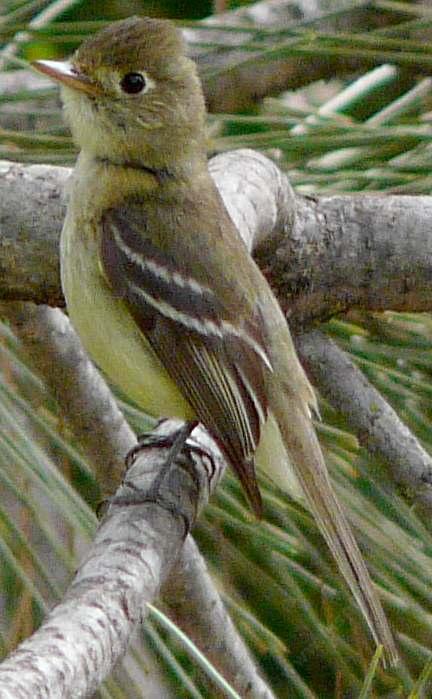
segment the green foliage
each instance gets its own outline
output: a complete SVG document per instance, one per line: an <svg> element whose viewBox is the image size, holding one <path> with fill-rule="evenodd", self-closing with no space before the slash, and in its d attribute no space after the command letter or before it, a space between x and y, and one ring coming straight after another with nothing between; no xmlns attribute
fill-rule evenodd
<svg viewBox="0 0 432 699"><path fill-rule="evenodd" d="M339 494L350 513L358 538L377 583L403 655L403 663L397 671L386 671L372 659L373 648L355 604L345 589L310 516L268 484L264 484L265 520L260 526L253 521L236 480L228 474L196 527L195 535L235 621L278 697L427 696L430 689L432 634L432 526L409 506L409 493L396 493L383 465L365 453L341 417L322 400L323 425L318 429ZM368 32L355 34L322 32L313 22L297 22L290 30L257 31L248 45L251 63L291 57L305 61L305 86L266 100L248 114L214 114L209 121L213 152L246 145L267 151L287 172L299 192L379 191L430 194L432 83L422 72L432 66L430 42L423 40L432 23L431 9L407 3L375 2L375 11L384 14L398 8L397 21ZM39 623L46 609L58 600L76 564L76 557L92 537L98 491L86 462L42 382L33 373L14 336L3 325L0 337L0 483L0 543L2 606L0 644L5 653ZM330 321L325 328L395 408L430 453L432 449L432 321L430 316L387 313L370 315L353 312L347 317ZM0 157L27 162L72 163L75 152L62 122L55 89L29 87L0 98ZM25 58L60 56L70 51L88 34L104 24L89 3L64 2L65 15L31 30L17 45L16 57L6 61L9 71ZM210 696L201 671L186 645L154 617L143 632L180 697ZM6 3L0 37L7 49L35 14L57 3L11 2ZM307 58L345 56L359 58L359 69L340 78L307 85ZM103 696L142 697L141 689L133 683L127 661L103 691ZM145 418L131 406L123 405L128 418L139 432L146 428ZM144 687L146 667L139 647L132 648L135 675L140 668ZM125 14L113 2L109 19ZM357 2L340 14L346 21ZM270 49L265 41L271 35L278 40Z"/></svg>

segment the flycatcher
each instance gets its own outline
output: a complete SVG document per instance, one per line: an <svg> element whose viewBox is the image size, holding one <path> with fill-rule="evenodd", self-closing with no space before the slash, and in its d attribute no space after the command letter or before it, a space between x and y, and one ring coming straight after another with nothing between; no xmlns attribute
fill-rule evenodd
<svg viewBox="0 0 432 699"><path fill-rule="evenodd" d="M239 479L256 514L261 515L261 500L254 463L288 493L299 486L377 642L383 645L391 662L398 656L382 607L350 528L332 488L310 415L317 405L314 393L298 360L285 318L266 281L241 241L207 168L204 99L194 63L186 57L180 32L168 21L134 17L115 23L84 42L69 63L38 61L33 66L61 84L66 118L81 152L75 169L61 242L61 267L62 283L70 318L89 353L111 380L150 415L199 419L217 440Z"/></svg>

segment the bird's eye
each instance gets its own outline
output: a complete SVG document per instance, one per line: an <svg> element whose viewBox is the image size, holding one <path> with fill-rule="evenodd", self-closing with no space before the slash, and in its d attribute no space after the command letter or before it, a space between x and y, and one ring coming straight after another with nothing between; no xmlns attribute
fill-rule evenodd
<svg viewBox="0 0 432 699"><path fill-rule="evenodd" d="M144 76L140 73L131 72L125 75L120 82L120 86L123 91L128 94L137 94L143 91L146 86L146 80Z"/></svg>

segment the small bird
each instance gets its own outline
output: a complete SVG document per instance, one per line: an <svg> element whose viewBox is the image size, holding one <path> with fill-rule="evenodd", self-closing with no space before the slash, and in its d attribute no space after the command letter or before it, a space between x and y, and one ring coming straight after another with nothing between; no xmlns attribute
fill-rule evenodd
<svg viewBox="0 0 432 699"><path fill-rule="evenodd" d="M334 493L310 416L317 408L314 392L296 355L286 320L269 286L243 244L208 171L205 128L206 110L195 64L187 57L180 32L167 20L133 17L114 23L85 41L69 62L35 61L34 67L61 84L65 116L80 151L70 189L68 207L61 238L61 278L70 318L89 354L114 383L149 414L200 420L215 438L241 482L253 510L261 517L262 505L254 464L288 494L300 489L344 577L362 611L376 643L383 645L390 663L398 660L395 644L377 594L344 513Z"/></svg>

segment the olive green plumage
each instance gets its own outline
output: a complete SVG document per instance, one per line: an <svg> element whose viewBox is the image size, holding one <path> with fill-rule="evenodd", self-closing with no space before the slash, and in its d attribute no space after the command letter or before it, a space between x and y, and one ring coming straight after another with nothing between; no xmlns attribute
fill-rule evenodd
<svg viewBox="0 0 432 699"><path fill-rule="evenodd" d="M157 74L158 78L171 80L181 71L182 59L186 52L186 48L181 33L169 22L152 18L134 16L113 23L86 39L77 50L74 56L74 65L88 74L92 74L100 68L107 68L127 72L140 67Z"/></svg>
<svg viewBox="0 0 432 699"><path fill-rule="evenodd" d="M89 352L107 375L148 412L158 415L197 416L216 437L239 478L255 511L259 514L262 506L253 461L286 492L304 497L364 615L376 642L383 644L391 661L398 657L381 605L348 523L334 493L311 420L311 412L316 406L314 393L297 358L286 321L264 277L246 251L212 181L206 164L204 99L194 64L186 57L181 36L170 22L135 17L114 24L82 44L69 65L39 62L36 66L62 84L65 113L81 152L76 166L61 243L62 281L71 319Z"/></svg>

